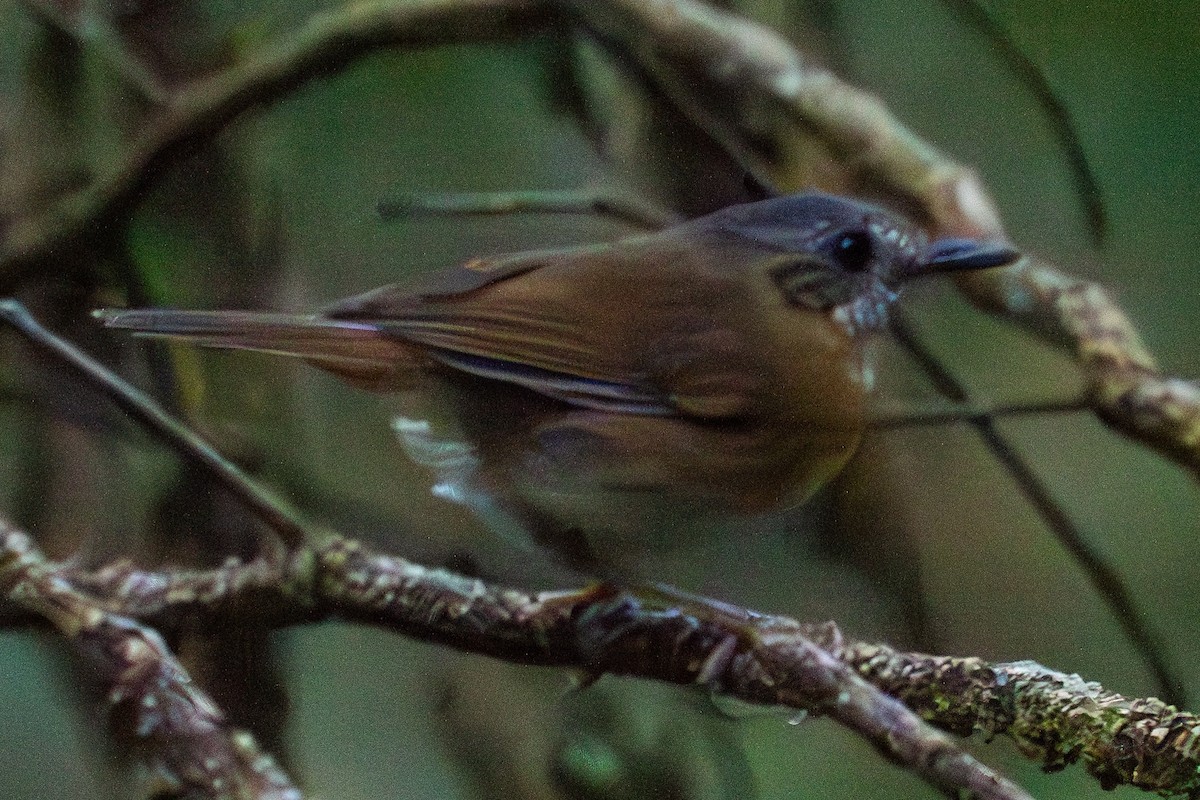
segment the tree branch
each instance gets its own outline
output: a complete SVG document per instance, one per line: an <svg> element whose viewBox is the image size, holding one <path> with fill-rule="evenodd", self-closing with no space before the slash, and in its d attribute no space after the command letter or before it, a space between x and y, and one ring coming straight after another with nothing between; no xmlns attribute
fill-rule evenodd
<svg viewBox="0 0 1200 800"><path fill-rule="evenodd" d="M8 529L2 541L7 560L0 568L7 603L45 616L70 637L83 627L78 620L133 619L169 630L178 621L198 614L219 617L250 606L276 627L339 619L368 624L415 638L518 663L573 668L594 676L619 675L692 686L752 703L783 706L829 716L938 787L968 790L978 797L1014 798L1026 796L920 720L965 737L973 732L1010 737L1026 756L1053 770L1078 761L1107 788L1124 785L1180 797L1200 791L1200 718L1153 699L1132 699L1107 691L1098 684L1030 662L990 663L979 659L905 653L884 645L849 639L833 623L803 624L787 618L752 615L743 623L648 607L631 596L600 590L534 594L492 584L376 552L341 536L293 552L282 569L261 560L199 571L141 571L128 564L111 565L94 572L47 564L18 532ZM117 675L113 696L127 692Z"/></svg>
<svg viewBox="0 0 1200 800"><path fill-rule="evenodd" d="M301 30L238 66L211 75L177 90L148 122L140 136L99 175L81 190L58 198L47 207L2 221L0 228L0 294L7 294L43 258L103 230L105 221L124 211L162 170L190 152L195 144L215 135L241 113L283 97L315 77L336 72L370 52L387 47L418 48L455 43L497 41L532 32L547 23L544 6L533 0L381 0L354 4L314 15Z"/></svg>
<svg viewBox="0 0 1200 800"><path fill-rule="evenodd" d="M979 238L1006 237L998 211L975 172L957 163L907 129L875 96L842 81L828 71L811 63L771 29L693 0L560 0L586 28L640 66L666 97L716 139L753 174L766 173L769 183L793 189L815 184L850 193L884 193L920 215L938 234ZM956 285L975 306L1017 323L1053 343L1072 349L1089 382L1091 403L1098 416L1113 428L1161 452L1200 477L1200 386L1163 375L1128 318L1099 285L1069 276L1042 259L1026 258L1015 266L955 276ZM831 185L831 163L840 172L841 185Z"/></svg>
<svg viewBox="0 0 1200 800"><path fill-rule="evenodd" d="M116 733L134 743L156 791L166 790L183 796L243 800L300 800L301 793L270 756L260 750L250 734L233 728L213 701L195 684L167 648L158 632L109 609L72 586L68 568L48 562L26 535L0 519L0 586L5 602L52 624L73 646L89 670L89 676L105 689L105 702Z"/></svg>

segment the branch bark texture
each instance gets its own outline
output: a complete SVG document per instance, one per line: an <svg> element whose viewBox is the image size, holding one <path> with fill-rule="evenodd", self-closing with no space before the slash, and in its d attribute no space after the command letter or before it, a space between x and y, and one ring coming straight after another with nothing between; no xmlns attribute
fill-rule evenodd
<svg viewBox="0 0 1200 800"><path fill-rule="evenodd" d="M834 623L804 624L786 618L751 615L744 621L652 608L627 595L597 590L536 594L492 584L373 551L341 536L295 551L281 561L262 559L205 571L143 571L123 562L90 572L46 561L23 533L6 526L0 541L4 618L49 622L80 649L108 688L109 705L128 716L127 729L140 738L157 773L174 785L208 787L200 796L297 798L294 788L245 733L230 730L219 710L187 678L157 635L196 615L235 615L249 606L276 627L343 619L368 624L412 637L518 663L574 668L594 676L619 675L693 686L752 703L782 706L827 716L871 741L884 755L913 769L933 785L983 798L1025 798L1024 792L983 765L925 722L957 735L1008 736L1029 757L1054 770L1079 761L1107 788L1129 785L1171 796L1192 796L1200 790L1200 718L1153 699L1125 698L1094 683L1029 662L991 663L978 659L908 653L847 637ZM217 788L237 784L242 793L224 794Z"/></svg>

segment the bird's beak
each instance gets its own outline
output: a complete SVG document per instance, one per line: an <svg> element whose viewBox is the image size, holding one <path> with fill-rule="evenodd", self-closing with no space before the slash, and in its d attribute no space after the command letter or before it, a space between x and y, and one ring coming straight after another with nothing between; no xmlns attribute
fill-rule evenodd
<svg viewBox="0 0 1200 800"><path fill-rule="evenodd" d="M980 269L1009 265L1021 257L1022 254L1003 241L981 241L959 238L944 238L935 241L928 246L924 263L917 267L916 274L922 275L927 274Z"/></svg>

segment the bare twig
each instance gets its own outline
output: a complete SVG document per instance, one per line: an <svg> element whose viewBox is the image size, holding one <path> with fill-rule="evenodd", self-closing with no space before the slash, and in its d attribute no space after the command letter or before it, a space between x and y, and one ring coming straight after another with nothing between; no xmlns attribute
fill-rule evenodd
<svg viewBox="0 0 1200 800"><path fill-rule="evenodd" d="M1020 47L985 0L951 0L947 3L967 23L985 35L995 51L1017 78L1031 93L1042 109L1043 113L1062 149L1073 176L1093 237L1098 241L1103 241L1108 231L1107 211L1102 190L1077 134L1077 128L1067 105L1058 95L1043 71Z"/></svg>
<svg viewBox="0 0 1200 800"><path fill-rule="evenodd" d="M73 368L86 381L107 395L120 407L140 422L158 438L184 456L202 465L223 485L244 502L265 523L274 529L290 547L299 544L314 531L312 524L280 498L268 492L252 480L235 465L226 459L196 433L163 410L154 400L116 375L82 351L45 329L16 300L0 299L0 319L18 331L33 345Z"/></svg>
<svg viewBox="0 0 1200 800"><path fill-rule="evenodd" d="M424 215L499 215L521 213L603 215L646 230L658 230L681 220L675 215L637 200L593 192L564 190L560 191L522 191L478 193L408 194L378 203L378 212L382 219L387 220Z"/></svg>
<svg viewBox="0 0 1200 800"><path fill-rule="evenodd" d="M923 426L937 426L957 422L1060 413L1075 413L1090 410L1090 405L1083 399L1068 400L1049 400L1041 402L983 404L956 403L948 401L915 407L908 403L902 408L883 408L875 410L868 420L868 425L873 428L885 430Z"/></svg>

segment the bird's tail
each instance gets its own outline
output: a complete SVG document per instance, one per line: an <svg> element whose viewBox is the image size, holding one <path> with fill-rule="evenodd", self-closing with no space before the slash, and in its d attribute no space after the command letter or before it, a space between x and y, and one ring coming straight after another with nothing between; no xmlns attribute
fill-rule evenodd
<svg viewBox="0 0 1200 800"><path fill-rule="evenodd" d="M383 389L414 375L420 367L420 354L409 345L385 334L378 325L357 321L338 320L316 315L297 315L243 311L195 311L164 309L101 309L92 313L108 328L127 330L139 335L176 339L207 347L256 351L302 358L357 384Z"/></svg>

